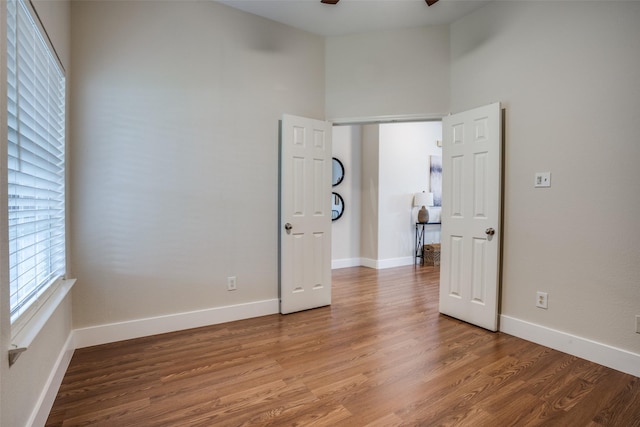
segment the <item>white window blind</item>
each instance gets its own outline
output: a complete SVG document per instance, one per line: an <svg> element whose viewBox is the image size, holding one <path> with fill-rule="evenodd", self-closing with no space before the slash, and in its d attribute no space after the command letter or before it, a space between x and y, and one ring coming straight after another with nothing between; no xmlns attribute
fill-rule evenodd
<svg viewBox="0 0 640 427"><path fill-rule="evenodd" d="M12 323L53 283L65 274L65 130L65 78L58 62L23 0L8 0L7 4L7 51L8 183L8 210L10 289L10 307Z"/></svg>

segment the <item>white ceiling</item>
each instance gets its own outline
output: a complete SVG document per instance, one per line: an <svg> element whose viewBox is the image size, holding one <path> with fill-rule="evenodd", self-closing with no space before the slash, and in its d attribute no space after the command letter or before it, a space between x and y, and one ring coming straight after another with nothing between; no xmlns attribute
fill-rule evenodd
<svg viewBox="0 0 640 427"><path fill-rule="evenodd" d="M442 0L430 7L422 0L342 0L336 5L323 4L318 0L216 0L226 5L322 36L334 36L430 25L448 24L477 9L488 3L488 0Z"/></svg>

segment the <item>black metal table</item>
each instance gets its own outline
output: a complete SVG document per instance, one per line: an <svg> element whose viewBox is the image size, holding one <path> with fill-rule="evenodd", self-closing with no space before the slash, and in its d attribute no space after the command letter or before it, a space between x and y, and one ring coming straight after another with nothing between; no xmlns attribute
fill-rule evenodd
<svg viewBox="0 0 640 427"><path fill-rule="evenodd" d="M425 226L430 225L440 225L440 223L431 223L427 222L423 223L419 222L415 222L415 242L414 265L417 265L417 260L420 259L420 264L424 266L424 253L423 253L425 233Z"/></svg>

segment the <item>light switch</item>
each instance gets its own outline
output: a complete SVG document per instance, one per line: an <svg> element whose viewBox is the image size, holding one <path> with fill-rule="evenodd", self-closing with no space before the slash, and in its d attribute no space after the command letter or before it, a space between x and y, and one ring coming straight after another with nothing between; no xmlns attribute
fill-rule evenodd
<svg viewBox="0 0 640 427"><path fill-rule="evenodd" d="M551 173L549 172L538 172L536 173L535 174L535 179L534 186L537 187L550 187L551 185Z"/></svg>

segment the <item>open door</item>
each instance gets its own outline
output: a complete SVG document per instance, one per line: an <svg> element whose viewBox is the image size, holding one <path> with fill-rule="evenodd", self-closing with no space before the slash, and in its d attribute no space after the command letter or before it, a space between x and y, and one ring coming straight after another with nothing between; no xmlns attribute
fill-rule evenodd
<svg viewBox="0 0 640 427"><path fill-rule="evenodd" d="M496 103L443 118L443 174L441 260L439 312L493 331L498 329L498 307L500 260L502 184L501 180L502 150L501 104Z"/></svg>
<svg viewBox="0 0 640 427"><path fill-rule="evenodd" d="M331 223L332 219L331 200L332 166L331 123L296 116L284 115L281 122L280 135L280 179L279 252L279 285L280 313L285 314L323 306L331 305Z"/></svg>

